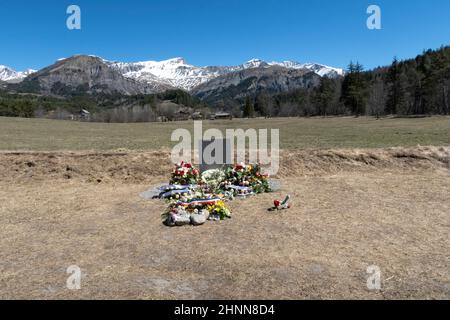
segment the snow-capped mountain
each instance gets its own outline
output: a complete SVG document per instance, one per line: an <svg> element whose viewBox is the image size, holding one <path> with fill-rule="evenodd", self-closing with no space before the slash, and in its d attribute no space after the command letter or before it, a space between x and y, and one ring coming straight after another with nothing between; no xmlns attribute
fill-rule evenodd
<svg viewBox="0 0 450 320"><path fill-rule="evenodd" d="M234 71L229 67L197 67L186 63L186 61L182 58L175 58L163 61L148 61L132 63L114 62L110 62L109 65L120 72L126 77L135 79L139 81L149 82L160 81L167 85L189 91L193 88L199 85L215 78L223 74Z"/></svg>
<svg viewBox="0 0 450 320"><path fill-rule="evenodd" d="M302 64L297 62L289 61L285 61L283 62L271 62L267 64L272 65L276 65L284 67L290 69L306 69L314 72L323 78L324 76L334 78L339 76L343 76L345 73L344 69L332 67L320 64L314 63L304 63Z"/></svg>
<svg viewBox="0 0 450 320"><path fill-rule="evenodd" d="M345 74L344 70L340 68L336 68L320 64L314 63L301 63L293 61L288 61L278 62L274 61L272 62L268 62L258 59L253 59L240 66L244 69L253 68L259 68L264 67L266 68L272 66L280 66L289 69L306 69L314 72L323 78L324 76L331 77L335 77L342 76Z"/></svg>
<svg viewBox="0 0 450 320"><path fill-rule="evenodd" d="M20 72L18 72L6 66L0 65L0 79L1 81L10 82L20 82L29 75L35 72L36 72L36 70L30 69Z"/></svg>
<svg viewBox="0 0 450 320"><path fill-rule="evenodd" d="M58 59L57 64L85 57L95 59L98 64L104 64L120 75L127 79L135 81L137 86L142 85L149 87L156 92L163 91L172 88L177 88L192 92L196 88L203 84L207 83L222 76L242 71L254 69L273 69L272 67L278 67L297 70L308 70L313 72L322 77L326 76L332 78L344 75L344 70L314 63L299 63L294 61L272 62L268 62L258 59L253 59L237 66L213 66L199 67L189 64L182 58L175 58L162 61L124 62L117 62L109 61L97 56L91 56L76 55L70 58L64 58ZM29 75L38 71L30 69L22 72L18 72L5 66L0 66L0 81L12 83L20 83Z"/></svg>
<svg viewBox="0 0 450 320"><path fill-rule="evenodd" d="M167 86L162 86L160 82L151 83L147 82L141 82L125 77L119 72L110 67L103 59L93 56L78 55L68 58L59 60L55 63L40 70L27 77L13 89L20 91L33 89L33 93L52 94L63 96L82 93L91 94L115 94L117 93L125 95L150 94L167 91L166 90L174 88Z"/></svg>
<svg viewBox="0 0 450 320"><path fill-rule="evenodd" d="M104 61L126 77L135 79L139 81L150 82L161 81L166 85L190 91L201 84L205 83L218 77L232 72L255 68L267 68L273 66L278 66L290 69L306 69L312 71L321 76L335 77L343 75L344 71L341 69L313 63L301 64L297 62L290 61L278 62L268 62L258 59L253 59L238 66L217 66L197 67L189 64L182 58L174 58L169 60L159 61L148 61L132 63L116 62L112 62Z"/></svg>

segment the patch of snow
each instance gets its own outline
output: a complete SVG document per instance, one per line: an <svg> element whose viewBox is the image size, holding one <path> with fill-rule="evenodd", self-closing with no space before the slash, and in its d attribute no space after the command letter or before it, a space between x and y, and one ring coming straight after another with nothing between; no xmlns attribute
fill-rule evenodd
<svg viewBox="0 0 450 320"><path fill-rule="evenodd" d="M253 68L262 68L276 65L287 68L296 69L308 69L322 76L334 77L344 75L344 70L313 63L301 64L297 62L290 61L278 62L269 62L259 59L252 59L239 66L216 66L198 67L187 63L185 59L180 57L170 59L161 61L144 61L131 63L121 62L114 62L104 61L111 67L117 70L126 77L145 82L152 83L160 81L163 84L190 91L195 87L227 73Z"/></svg>
<svg viewBox="0 0 450 320"><path fill-rule="evenodd" d="M88 56L98 58L112 68L120 72L125 77L150 84L156 84L183 89L189 91L199 85L226 74L236 71L240 71L253 68L267 68L273 66L278 66L291 69L307 69L312 71L321 76L335 77L345 75L344 69L337 68L315 63L301 63L293 61L274 62L269 62L259 59L252 59L238 66L214 66L198 67L187 63L185 59L181 57L160 61L122 62L117 62L109 61L94 55ZM5 66L0 66L0 80L12 82L19 82L32 73L37 71L30 69L19 72ZM61 58L57 61L65 60L67 58Z"/></svg>
<svg viewBox="0 0 450 320"><path fill-rule="evenodd" d="M0 65L0 80L7 82L19 82L21 81L29 75L35 72L36 72L36 70L30 69L28 69L24 71L18 72L6 66Z"/></svg>

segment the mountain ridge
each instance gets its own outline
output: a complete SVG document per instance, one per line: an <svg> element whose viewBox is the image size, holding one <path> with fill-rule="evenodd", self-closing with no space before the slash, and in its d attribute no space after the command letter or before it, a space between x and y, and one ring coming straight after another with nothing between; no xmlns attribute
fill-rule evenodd
<svg viewBox="0 0 450 320"><path fill-rule="evenodd" d="M269 62L259 59L252 59L240 65L234 66L210 66L198 67L187 63L184 58L178 57L160 61L152 61L128 62L110 61L98 56L90 55L75 55L71 57L59 59L52 65L54 65L66 60L84 56L93 58L97 58L126 78L145 83L153 87L180 89L190 92L198 86L223 75L238 71L255 68L269 68L273 66L278 66L290 69L307 69L313 71L321 77L325 76L334 78L344 75L344 70L316 63L302 63L291 61L276 62L276 61ZM30 69L22 72L18 72L6 66L0 66L0 81L12 83L20 83L28 76L39 71ZM40 70L48 68L48 66Z"/></svg>
<svg viewBox="0 0 450 320"><path fill-rule="evenodd" d="M23 71L17 71L7 66L1 65L0 66L0 81L2 81L12 83L19 82L26 78L29 75L37 71L38 70L31 69L27 69Z"/></svg>
<svg viewBox="0 0 450 320"><path fill-rule="evenodd" d="M66 95L90 93L105 93L109 94L118 93L127 95L144 94L149 94L168 89L168 88L160 88L158 83L153 86L148 83L142 83L125 77L115 70L111 68L101 59L97 57L78 55L65 59L59 60L55 63L29 75L14 87L17 91L27 92L27 91L65 96Z"/></svg>
<svg viewBox="0 0 450 320"><path fill-rule="evenodd" d="M122 62L110 62L110 65L121 72L126 77L133 78L142 81L153 80L155 77L160 79L168 85L190 92L200 85L223 75L238 71L255 68L269 68L273 66L278 66L290 69L305 69L313 71L320 76L335 77L343 76L345 72L343 69L331 67L322 64L314 63L301 63L293 61L273 62L269 62L259 59L252 59L238 66L212 66L198 67L188 64L184 58L179 57L161 61L147 61L126 63Z"/></svg>
<svg viewBox="0 0 450 320"><path fill-rule="evenodd" d="M277 65L273 65L266 67L262 66L258 67L250 68L222 75L208 82L202 84L193 89L192 94L198 97L202 100L213 105L234 105L233 101L241 100L247 96L255 96L260 93L271 94L275 94L283 92L289 92L294 90L315 87L320 84L320 76L311 70L305 69L290 69Z"/></svg>

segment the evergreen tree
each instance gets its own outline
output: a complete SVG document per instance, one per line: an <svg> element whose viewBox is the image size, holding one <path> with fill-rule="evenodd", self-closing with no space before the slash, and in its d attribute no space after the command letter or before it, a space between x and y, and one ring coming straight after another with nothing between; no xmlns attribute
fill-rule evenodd
<svg viewBox="0 0 450 320"><path fill-rule="evenodd" d="M434 87L433 94L434 92L434 101L436 108L435 112L442 114L449 114L450 112L450 50L445 51L443 47L441 50L437 51L434 56L434 65L430 79L430 81Z"/></svg>
<svg viewBox="0 0 450 320"><path fill-rule="evenodd" d="M354 115L358 116L364 114L366 108L367 100L367 82L363 73L363 66L357 62L356 64L350 62L347 73L342 84L342 94L341 99L344 104Z"/></svg>
<svg viewBox="0 0 450 320"><path fill-rule="evenodd" d="M385 101L385 93L384 82L381 76L377 76L374 80L370 87L370 92L368 102L368 109L366 113L370 115L375 116L378 118L384 113Z"/></svg>
<svg viewBox="0 0 450 320"><path fill-rule="evenodd" d="M253 102L252 102L250 97L248 96L247 95L243 111L243 117L246 118L250 118L254 117L254 107Z"/></svg>
<svg viewBox="0 0 450 320"><path fill-rule="evenodd" d="M315 102L318 114L324 116L326 116L331 108L331 105L333 101L335 90L335 81L327 77L322 77L320 83L319 87L317 89L314 93L313 100Z"/></svg>
<svg viewBox="0 0 450 320"><path fill-rule="evenodd" d="M255 111L256 112L262 116L267 117L269 114L269 102L270 98L268 95L264 94L259 94L256 98L254 109Z"/></svg>
<svg viewBox="0 0 450 320"><path fill-rule="evenodd" d="M391 114L396 114L400 112L405 109L405 79L402 74L402 67L398 61L396 57L395 57L386 75L386 86L388 91L386 105L386 113Z"/></svg>

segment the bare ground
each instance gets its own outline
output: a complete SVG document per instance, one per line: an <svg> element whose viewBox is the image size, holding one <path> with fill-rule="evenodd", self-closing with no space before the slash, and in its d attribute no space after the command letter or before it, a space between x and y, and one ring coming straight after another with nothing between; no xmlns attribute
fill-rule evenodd
<svg viewBox="0 0 450 320"><path fill-rule="evenodd" d="M162 299L311 299L346 298L381 299L420 298L429 299L450 298L450 147L422 147L361 150L293 150L283 152L279 178L282 182L282 191L232 203L233 219L219 223L210 222L200 227L167 228L161 224L160 214L166 206L163 202L142 200L138 195L151 185L167 181L170 167L167 152L79 153L0 153L0 298L52 299L96 298ZM71 265L79 265L83 272L82 288L78 292L66 289L66 268ZM378 265L382 272L382 291L369 291L366 285L368 265ZM292 195L294 204L292 209L276 213L267 212L274 198L279 198L288 193Z"/></svg>

